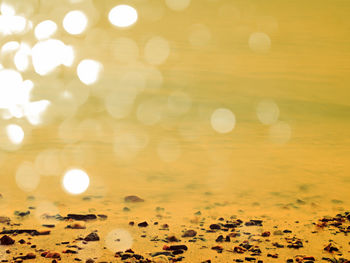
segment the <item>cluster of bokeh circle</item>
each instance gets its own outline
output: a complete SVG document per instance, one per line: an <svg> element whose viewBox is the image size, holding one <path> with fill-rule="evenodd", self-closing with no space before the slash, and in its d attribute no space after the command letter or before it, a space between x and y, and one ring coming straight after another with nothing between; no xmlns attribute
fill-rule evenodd
<svg viewBox="0 0 350 263"><path fill-rule="evenodd" d="M114 58L126 66L121 66L117 84L111 89L104 89L96 84L100 81L104 84L101 74L109 69L95 58L83 57L77 62L76 48L55 37L61 26L65 33L72 36L89 35L89 30L91 15L95 13L87 7L65 12L60 25L49 19L37 19L36 24L22 15L17 15L16 6L12 6L10 1L4 1L1 5L0 31L4 36L34 34L36 41L32 46L25 41L6 41L1 48L1 58L5 65L0 64L0 81L2 85L0 92L0 107L2 119L6 121L0 132L1 138L0 147L7 151L14 151L20 148L33 127L44 124L43 116L46 111L63 118L58 134L65 144L73 143L79 140L78 136L72 136L69 132L74 125L88 129L102 129L96 121L89 119L79 123L72 118L79 107L85 103L89 96L93 95L102 97L107 113L113 118L118 120L128 117L133 107L137 95L146 89L158 89L162 86L163 74L157 67L167 60L171 52L171 45L167 39L156 34L146 41L141 59L139 46L133 39L122 36L113 41ZM178 90L170 93L167 99L155 97L143 100L136 108L136 118L142 125L151 126L161 122L164 106L169 114L184 115L192 108L192 99L187 90ZM43 169L45 174L63 173L59 167L58 149L49 149L39 154L34 163L27 162L19 166L16 177L19 185L22 189L35 189ZM40 95L38 100L33 100L33 94L41 83L23 77L30 68L31 64L36 74L47 82L59 67L76 67L76 73L81 85L74 80L65 85L65 89L60 89L61 82L57 81L59 93L55 94L56 98L44 98ZM284 143L289 140L291 133L289 124L278 121L279 109L274 100L263 100L258 103L256 110L258 119L263 125L270 125L270 137L273 142ZM149 139L146 133L132 133L126 129L118 129L114 142L115 155L123 159L130 159L147 145ZM126 30L134 25L139 19L138 11L131 5L121 4L110 8L107 16L110 24L119 29ZM213 110L208 119L213 130L221 134L230 133L236 126L236 117L231 109L220 107ZM157 151L161 160L168 162L176 160L182 152L176 138L169 137L160 140ZM193 24L187 39L192 46L202 46L210 41L212 34L206 25L200 24ZM252 51L259 53L267 53L271 46L271 38L265 32L252 32L248 40L248 45ZM190 0L166 0L165 5L174 12L182 11L190 6ZM68 192L76 194L80 191L69 188L70 170L66 175L63 185ZM24 182L23 170L30 170L33 177ZM29 125L22 125L12 119L25 119ZM72 4L87 2L91 5L90 1L71 0ZM178 131L186 138L187 134L185 128ZM157 18L157 8L153 8L153 16ZM12 67L6 67L9 59L13 62ZM90 90L83 86L91 86ZM46 164L50 162L51 169Z"/></svg>
<svg viewBox="0 0 350 263"><path fill-rule="evenodd" d="M172 53L171 41L160 35L152 35L145 42L143 50L134 39L124 36L114 38L111 54L118 63L116 77L117 81L111 86L106 82L110 72L109 65L102 63L95 54L84 54L84 47L76 46L75 38L84 36L86 40L104 38L105 32L93 26L94 19L100 15L91 1L77 0L68 1L76 8L60 15L60 23L54 18L37 16L32 20L28 18L37 10L31 6L36 1L32 0L25 3L18 1L2 1L0 8L0 34L8 38L1 46L0 83L0 113L1 117L0 136L0 148L9 152L16 151L22 146L33 129L42 127L49 122L47 116L61 121L58 130L59 139L68 145L78 142L82 135L71 130L86 131L103 136L103 125L94 119L78 120L74 118L80 106L87 102L88 98L97 97L102 101L105 112L115 120L124 120L133 110L139 124L150 127L161 122L164 109L169 116L183 116L190 111L194 103L188 90L184 89L171 91L166 98L157 96L147 98L135 105L138 95L145 91L157 91L162 87L164 78L160 66L168 60ZM33 161L26 161L20 164L15 173L15 179L18 187L25 192L33 192L38 187L41 175L60 175L62 188L68 193L74 195L82 194L89 188L90 178L84 167L70 163L70 157L62 156L62 149L48 149L39 153ZM120 124L114 129L113 149L117 158L128 161L137 155L149 143L149 134L139 129L130 129L128 125ZM270 141L279 144L285 143L291 138L291 128L288 123L279 120L279 108L275 101L267 99L259 102L255 108L257 119L263 124L269 126ZM127 30L139 22L139 11L130 4L119 4L110 8L105 15L114 30ZM215 132L223 136L232 132L236 125L236 117L232 109L225 107L217 107L206 116L208 123ZM176 137L166 137L159 140L156 151L162 162L175 162L181 154L181 145ZM205 24L192 24L189 31L188 41L191 46L201 48L211 41L213 34ZM255 53L268 53L271 47L271 40L268 34L263 32L252 32L247 40L247 46ZM191 5L191 0L164 0L165 6L173 12L180 12L187 9ZM145 8L143 18L153 21L158 21L164 12L159 6ZM131 235L120 228L111 232L109 240L114 240L116 235L122 236L125 242L118 243L125 248L130 247L132 243ZM191 131L192 127L180 127L179 133L186 140L192 140L194 135ZM69 81L61 81L60 76L64 70L74 68L75 76ZM108 246L115 250L115 242L107 242ZM77 148L78 155L84 152L84 148ZM51 95L44 86L51 85ZM29 35L34 36L34 41L27 41ZM36 73L35 77L29 74L32 70ZM18 41L18 36L23 36L23 41Z"/></svg>

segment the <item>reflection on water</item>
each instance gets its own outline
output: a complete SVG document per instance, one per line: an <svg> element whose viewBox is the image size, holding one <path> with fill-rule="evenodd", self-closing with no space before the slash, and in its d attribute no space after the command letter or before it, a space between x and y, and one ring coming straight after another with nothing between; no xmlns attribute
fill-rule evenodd
<svg viewBox="0 0 350 263"><path fill-rule="evenodd" d="M139 194L160 202L173 202L196 205L196 201L206 199L236 202L241 205L262 204L271 207L287 204L299 198L323 205L327 209L338 204L335 199L349 205L349 100L349 18L350 4L342 1L310 1L306 2L205 0L127 1L116 5L114 1L66 0L59 5L51 1L29 1L3 0L1 4L0 27L1 40L0 63L0 134L1 192L14 202L29 194L41 196L44 202L73 197L69 194L97 194L118 197L129 194Z"/></svg>

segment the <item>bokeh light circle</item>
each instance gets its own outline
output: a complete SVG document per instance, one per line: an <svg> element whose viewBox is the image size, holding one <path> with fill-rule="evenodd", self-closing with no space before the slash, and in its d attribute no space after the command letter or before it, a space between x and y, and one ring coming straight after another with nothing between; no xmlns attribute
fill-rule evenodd
<svg viewBox="0 0 350 263"><path fill-rule="evenodd" d="M235 116L230 109L220 108L214 111L211 116L211 122L212 128L216 131L220 133L226 133L230 132L234 129L236 121Z"/></svg>
<svg viewBox="0 0 350 263"><path fill-rule="evenodd" d="M26 161L22 163L21 163L17 169L15 177L17 185L20 189L26 192L30 192L35 190L38 186L40 181L40 176L36 171L33 164L30 162Z"/></svg>
<svg viewBox="0 0 350 263"><path fill-rule="evenodd" d="M63 20L63 26L64 28L69 34L76 35L83 33L86 28L88 23L88 19L84 12L83 12L79 10L74 10L67 13Z"/></svg>
<svg viewBox="0 0 350 263"><path fill-rule="evenodd" d="M145 46L144 51L144 55L145 59L149 64L154 65L159 65L165 62L168 57L169 57L170 51L170 46L168 41L162 37L158 36L155 36L148 40Z"/></svg>
<svg viewBox="0 0 350 263"><path fill-rule="evenodd" d="M138 18L138 14L135 8L132 7L128 5L118 5L116 6L110 10L108 17L111 24L118 27L128 27L132 25L136 22Z"/></svg>
<svg viewBox="0 0 350 263"><path fill-rule="evenodd" d="M287 122L281 121L278 122L270 126L269 134L271 142L275 143L276 144L282 145L286 143L290 140L292 134L292 130L290 125Z"/></svg>
<svg viewBox="0 0 350 263"><path fill-rule="evenodd" d="M271 44L271 40L269 36L265 33L261 32L255 32L251 34L248 41L249 46L251 49L252 50L257 53L266 53L270 50Z"/></svg>
<svg viewBox="0 0 350 263"><path fill-rule="evenodd" d="M46 39L52 36L57 30L57 25L54 21L50 20L47 20L40 22L35 28L34 32L35 36L38 40Z"/></svg>
<svg viewBox="0 0 350 263"><path fill-rule="evenodd" d="M7 126L6 129L8 137L13 144L21 144L24 138L24 132L22 128L18 125L14 124L11 124Z"/></svg>
<svg viewBox="0 0 350 263"><path fill-rule="evenodd" d="M78 169L72 169L68 171L64 174L63 181L63 186L66 191L72 194L80 194L86 191L89 186L90 180L88 175L85 171Z"/></svg>
<svg viewBox="0 0 350 263"><path fill-rule="evenodd" d="M262 124L269 125L276 123L279 117L279 112L280 114L279 108L275 102L271 100L263 100L259 102L256 109L256 113L259 120Z"/></svg>
<svg viewBox="0 0 350 263"><path fill-rule="evenodd" d="M101 63L97 61L90 59L83 59L78 65L77 70L77 74L82 83L86 84L87 85L91 85L95 83L98 79L103 67Z"/></svg>

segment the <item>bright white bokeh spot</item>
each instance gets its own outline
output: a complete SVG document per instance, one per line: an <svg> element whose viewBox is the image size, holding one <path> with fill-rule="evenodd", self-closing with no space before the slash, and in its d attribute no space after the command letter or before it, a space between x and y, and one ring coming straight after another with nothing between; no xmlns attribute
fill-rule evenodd
<svg viewBox="0 0 350 263"><path fill-rule="evenodd" d="M270 132L269 130L270 139L273 143L277 144L281 144L281 145L286 143L290 140L292 133L292 131L290 126L288 123L281 121L277 122L277 123L270 126Z"/></svg>
<svg viewBox="0 0 350 263"><path fill-rule="evenodd" d="M13 144L18 144L22 143L22 142L24 138L24 132L22 128L18 125L14 124L11 124L6 127L6 130L8 137Z"/></svg>
<svg viewBox="0 0 350 263"><path fill-rule="evenodd" d="M279 109L277 105L274 101L270 100L263 100L259 102L256 109L256 113L259 120L262 124L269 125L276 123L279 117Z"/></svg>
<svg viewBox="0 0 350 263"><path fill-rule="evenodd" d="M249 47L255 52L260 53L265 53L269 51L271 46L271 40L269 36L265 33L261 32L255 32L250 35L248 42Z"/></svg>
<svg viewBox="0 0 350 263"><path fill-rule="evenodd" d="M136 22L138 18L138 14L135 8L132 7L128 5L118 5L116 6L110 10L108 17L111 24L118 27L127 27L132 25Z"/></svg>
<svg viewBox="0 0 350 263"><path fill-rule="evenodd" d="M3 112L3 116L5 119L18 118L26 117L29 122L33 125L37 125L41 123L43 114L51 103L46 100L34 101L30 101L30 95L34 85L31 80L27 80L23 81L21 74L17 71L9 69L0 70L0 109L4 109L7 110Z"/></svg>
<svg viewBox="0 0 350 263"><path fill-rule="evenodd" d="M214 130L220 133L226 133L230 132L234 129L236 121L235 115L233 114L231 110L223 108L219 108L214 111L211 116L211 125Z"/></svg>
<svg viewBox="0 0 350 263"><path fill-rule="evenodd" d="M85 171L78 169L73 169L66 172L63 178L63 186L66 191L72 194L80 194L86 191L89 186L90 181L89 177Z"/></svg>
<svg viewBox="0 0 350 263"><path fill-rule="evenodd" d="M34 32L35 36L38 40L41 40L46 39L52 36L57 30L57 25L54 21L50 20L46 20L41 22L35 27L35 28Z"/></svg>
<svg viewBox="0 0 350 263"><path fill-rule="evenodd" d="M100 62L90 59L83 59L78 65L77 70L77 74L81 82L87 85L91 85L95 83L98 79L101 72L103 68L102 64Z"/></svg>
<svg viewBox="0 0 350 263"><path fill-rule="evenodd" d="M26 70L28 68L29 64L29 60L28 56L25 52L21 51L17 51L14 58L14 63L17 69L18 70L22 72Z"/></svg>
<svg viewBox="0 0 350 263"><path fill-rule="evenodd" d="M38 186L40 181L40 177L38 173L36 172L32 163L26 161L21 164L17 169L15 177L17 185L21 190L28 192L34 191L37 187Z"/></svg>
<svg viewBox="0 0 350 263"><path fill-rule="evenodd" d="M20 104L21 98L22 96L23 100L25 100L23 92L21 92L22 83L23 83L22 75L18 72L14 70L10 69L3 69L1 70L0 71L0 108L9 109L15 105ZM25 95L29 96L29 94Z"/></svg>
<svg viewBox="0 0 350 263"><path fill-rule="evenodd" d="M106 237L106 246L109 250L114 252L117 251L124 251L131 248L133 244L133 239L131 235L127 230L121 229L115 229L108 233Z"/></svg>
<svg viewBox="0 0 350 263"><path fill-rule="evenodd" d="M166 0L165 2L168 8L169 8L175 11L181 11L187 8L190 4L191 0Z"/></svg>
<svg viewBox="0 0 350 263"><path fill-rule="evenodd" d="M14 7L4 2L2 4L1 2L0 8L1 14L4 15L12 16L15 15L15 11Z"/></svg>
<svg viewBox="0 0 350 263"><path fill-rule="evenodd" d="M83 12L79 10L73 10L75 11L71 11L66 14L63 20L63 26L66 31L70 34L74 35L78 35L84 32L88 24L88 19L84 12Z"/></svg>
<svg viewBox="0 0 350 263"><path fill-rule="evenodd" d="M74 59L74 53L72 47L65 45L62 41L55 39L49 39L42 41L38 42L32 49L32 60L35 71L40 75L47 75L61 65L70 66Z"/></svg>
<svg viewBox="0 0 350 263"><path fill-rule="evenodd" d="M28 27L28 22L25 17L12 14L4 14L3 12L1 16L0 14L0 34L6 35L17 34L23 33ZM4 6L3 4L2 7Z"/></svg>
<svg viewBox="0 0 350 263"><path fill-rule="evenodd" d="M159 65L165 62L165 61L168 57L170 53L170 47L168 41L162 37L158 36L155 36L147 41L147 42L144 49L144 55L145 59L149 64L154 65Z"/></svg>

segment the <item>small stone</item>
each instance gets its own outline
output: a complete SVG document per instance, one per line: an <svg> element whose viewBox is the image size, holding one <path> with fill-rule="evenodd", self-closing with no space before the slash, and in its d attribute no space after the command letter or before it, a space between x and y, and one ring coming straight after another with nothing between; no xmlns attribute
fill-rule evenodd
<svg viewBox="0 0 350 263"><path fill-rule="evenodd" d="M315 261L315 258L312 256L305 256L304 255L303 260Z"/></svg>
<svg viewBox="0 0 350 263"><path fill-rule="evenodd" d="M276 258L278 258L278 254L269 254L271 253L267 254L267 257Z"/></svg>
<svg viewBox="0 0 350 263"><path fill-rule="evenodd" d="M97 216L94 214L69 214L64 218L67 219L71 219L79 221L82 221L93 220L97 219Z"/></svg>
<svg viewBox="0 0 350 263"><path fill-rule="evenodd" d="M53 224L44 224L41 226L49 228L53 228L56 226Z"/></svg>
<svg viewBox="0 0 350 263"><path fill-rule="evenodd" d="M246 226L262 226L262 222L264 221L260 220L250 220L250 221L245 223Z"/></svg>
<svg viewBox="0 0 350 263"><path fill-rule="evenodd" d="M330 243L323 249L326 251L330 253L336 252L340 250L331 243Z"/></svg>
<svg viewBox="0 0 350 263"><path fill-rule="evenodd" d="M147 227L148 225L149 224L145 221L140 223L137 225L140 227Z"/></svg>
<svg viewBox="0 0 350 263"><path fill-rule="evenodd" d="M233 250L236 254L237 253L241 254L245 252L247 250L244 248L239 246L235 246Z"/></svg>
<svg viewBox="0 0 350 263"><path fill-rule="evenodd" d="M186 230L182 236L183 237L195 237L197 233L195 230Z"/></svg>
<svg viewBox="0 0 350 263"><path fill-rule="evenodd" d="M37 256L33 253L28 253L27 255L26 253L25 259L35 259L36 257Z"/></svg>
<svg viewBox="0 0 350 263"><path fill-rule="evenodd" d="M173 245L169 247L169 250L173 251L178 250L185 250L187 251L188 249L186 245Z"/></svg>
<svg viewBox="0 0 350 263"><path fill-rule="evenodd" d="M223 242L224 239L223 235L221 235L217 237L215 241L218 242Z"/></svg>
<svg viewBox="0 0 350 263"><path fill-rule="evenodd" d="M166 237L166 240L169 242L179 242L179 239L177 238L173 235L171 236Z"/></svg>
<svg viewBox="0 0 350 263"><path fill-rule="evenodd" d="M220 230L221 228L221 226L217 224L211 224L210 227L210 229L215 230Z"/></svg>
<svg viewBox="0 0 350 263"><path fill-rule="evenodd" d="M78 223L73 223L75 224L67 225L66 228L73 229L86 229L86 226L82 225Z"/></svg>
<svg viewBox="0 0 350 263"><path fill-rule="evenodd" d="M41 252L41 256L47 258L55 258L59 259L61 258L60 253L56 252L46 251L42 253Z"/></svg>
<svg viewBox="0 0 350 263"><path fill-rule="evenodd" d="M4 235L0 240L0 244L3 245L11 245L15 243L15 240L14 240L10 237L6 235Z"/></svg>
<svg viewBox="0 0 350 263"><path fill-rule="evenodd" d="M223 247L221 246L215 246L210 249L217 251L218 253L222 253L223 249Z"/></svg>
<svg viewBox="0 0 350 263"><path fill-rule="evenodd" d="M105 220L109 217L107 215L103 214L99 214L97 215L99 219L104 220Z"/></svg>
<svg viewBox="0 0 350 263"><path fill-rule="evenodd" d="M144 199L143 199L139 197L134 195L129 195L131 196L126 196L124 199L125 202L130 203L135 203L144 202Z"/></svg>
<svg viewBox="0 0 350 263"><path fill-rule="evenodd" d="M270 236L270 232L268 231L266 231L262 233L261 236L264 237L269 237Z"/></svg>
<svg viewBox="0 0 350 263"><path fill-rule="evenodd" d="M87 235L84 239L84 240L89 242L90 241L99 241L100 239L97 233L95 232L91 232L91 233Z"/></svg>

